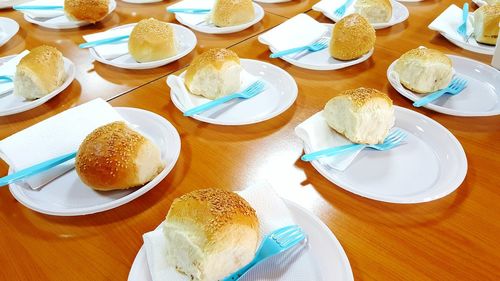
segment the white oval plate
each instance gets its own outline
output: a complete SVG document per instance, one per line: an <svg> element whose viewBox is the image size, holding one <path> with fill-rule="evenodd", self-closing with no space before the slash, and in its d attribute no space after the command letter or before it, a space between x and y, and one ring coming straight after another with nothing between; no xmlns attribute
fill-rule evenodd
<svg viewBox="0 0 500 281"><path fill-rule="evenodd" d="M71 20L65 15L59 16L52 18L31 18L28 14L24 14L25 20L29 22L46 28L53 29L71 29L80 27L92 24L86 21L75 21ZM117 5L115 1L111 0L109 4L109 10L108 15L112 13L115 9Z"/></svg>
<svg viewBox="0 0 500 281"><path fill-rule="evenodd" d="M0 46L2 46L6 43L17 33L19 29L19 25L16 21L9 18L1 17L0 18Z"/></svg>
<svg viewBox="0 0 500 281"><path fill-rule="evenodd" d="M198 24L192 24L191 21L186 21L184 17L186 16L188 17L193 16L188 14L176 13L175 16L176 20L182 24L187 26L194 30L204 33L211 34L225 34L238 32L248 28L253 25L261 21L265 13L263 9L259 4L253 3L255 14L255 18L250 22L239 25L227 27L217 27L212 24L207 24L205 22Z"/></svg>
<svg viewBox="0 0 500 281"><path fill-rule="evenodd" d="M315 267L314 271L317 275L317 279L313 277L309 276L310 280L323 280L352 281L354 280L349 261L340 243L326 225L313 214L297 204L283 198L284 203L288 208L294 220L304 231L308 236L308 246L307 250L314 261L308 261ZM139 251L133 263L128 277L128 281L153 281L151 277L147 262L144 246L142 246ZM168 276L165 280L174 281L189 281L188 277L175 274L175 276ZM250 276L244 276L240 281L250 281ZM272 279L278 281L289 281L282 278ZM284 270L280 268L274 270ZM179 278L179 276L184 277L186 278Z"/></svg>
<svg viewBox="0 0 500 281"><path fill-rule="evenodd" d="M440 34L452 43L461 48L472 52L489 55L493 55L494 53L495 46L492 46L480 43L475 41L475 40L472 36L469 40L472 42L476 42L477 44L478 45L474 45L463 41L457 40L453 38L447 34L443 32L440 32Z"/></svg>
<svg viewBox="0 0 500 281"><path fill-rule="evenodd" d="M240 59L241 65L248 73L258 77L266 83L266 90L252 98L234 103L229 102L199 114L192 116L192 118L203 122L220 125L244 125L258 123L272 118L280 114L289 108L293 104L297 97L298 91L297 85L292 76L282 69L271 64L261 61L246 59ZM178 99L174 92L171 88L171 99L175 106L183 113L187 110ZM183 77L186 73L184 72L179 76Z"/></svg>
<svg viewBox="0 0 500 281"><path fill-rule="evenodd" d="M177 24L169 23L173 27L179 51L178 54L168 58L156 61L140 63L134 60L130 54L128 53L117 58L110 60L103 58L96 52L94 48L90 48L89 51L92 58L104 64L111 65L119 68L130 69L148 69L160 67L175 61L187 55L196 47L197 41L195 34L189 29L183 26ZM136 23L116 27L112 29L118 29L136 25Z"/></svg>
<svg viewBox="0 0 500 281"><path fill-rule="evenodd" d="M142 109L117 107L117 112L137 130L146 136L157 145L161 152L161 158L165 165L164 169L151 181L142 187L127 190L107 191L96 191L82 183L74 169L54 180L38 190L34 190L19 183L10 184L9 189L13 196L23 205L35 211L46 214L61 216L73 216L90 214L105 211L125 204L135 199L149 191L165 178L174 166L179 156L181 146L179 134L173 126L164 118L154 113Z"/></svg>
<svg viewBox="0 0 500 281"><path fill-rule="evenodd" d="M33 100L26 100L22 97L15 95L12 93L7 94L0 97L0 116L10 115L26 111L34 108L39 106L43 104L60 93L70 85L74 79L75 75L75 67L72 61L65 57L63 57L64 62L64 66L66 74L66 79L62 85L50 93L41 98ZM11 56L0 58L1 63L5 62L15 57L15 55Z"/></svg>
<svg viewBox="0 0 500 281"><path fill-rule="evenodd" d="M395 127L401 128L408 133L405 143L388 151L377 151L364 148L348 168L342 172L323 165L318 161L311 161L314 168L328 180L342 188L357 195L379 201L394 203L420 203L435 200L447 195L460 186L466 176L467 168L467 161L465 153L459 141L444 127L435 121L419 113L395 105ZM305 153L311 153L310 148L305 147Z"/></svg>
<svg viewBox="0 0 500 281"><path fill-rule="evenodd" d="M303 68L313 70L335 70L345 68L354 65L358 64L370 58L373 53L373 49L366 54L357 59L348 61L343 61L334 59L330 54L329 47L317 52L301 52L284 56L280 58L286 61L293 65ZM332 24L323 24L328 27L328 31L325 37L331 37L332 30L334 25ZM270 48L271 52L275 53L276 51L274 48ZM259 42L264 43L259 40Z"/></svg>
<svg viewBox="0 0 500 281"><path fill-rule="evenodd" d="M386 23L372 23L373 29L380 29L387 28L394 25L398 24L406 20L409 16L409 10L402 4L396 1L391 0L391 4L393 9L391 19ZM315 10L323 13L327 17L331 19L332 21L337 22L342 18L355 12L354 3L347 8L345 13L343 17L339 17L334 14L334 10L330 10L324 11L322 9L318 9L316 5L312 7L314 11Z"/></svg>
<svg viewBox="0 0 500 281"><path fill-rule="evenodd" d="M452 61L452 64L455 71L455 76L468 80L468 86L460 93L456 95L445 95L423 107L445 114L457 116L492 116L500 114L500 72L492 67L477 61L462 57L452 55L448 55ZM387 71L387 76L390 83L399 93L412 101L416 101L425 96L421 94L417 94L405 88L399 81L396 75L391 75L396 61L394 61L389 67Z"/></svg>
<svg viewBox="0 0 500 281"><path fill-rule="evenodd" d="M11 8L13 6L21 4L27 2L32 1L33 0L9 0L5 1L0 1L0 9L4 9Z"/></svg>

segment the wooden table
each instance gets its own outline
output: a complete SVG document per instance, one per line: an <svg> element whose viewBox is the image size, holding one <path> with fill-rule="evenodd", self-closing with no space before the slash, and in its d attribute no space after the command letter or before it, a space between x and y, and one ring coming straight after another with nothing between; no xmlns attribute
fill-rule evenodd
<svg viewBox="0 0 500 281"><path fill-rule="evenodd" d="M294 201L314 213L331 229L346 251L356 280L500 280L500 194L497 189L500 181L500 150L497 145L500 135L500 117L466 118L448 116L424 109L416 109L392 88L386 78L386 68L405 51L423 45L489 63L490 57L476 54L459 49L426 27L452 0L408 4L411 15L407 22L377 32L377 45L373 57L364 63L341 70L320 72L301 69L277 59L268 59L269 51L250 34L238 44L228 44L240 57L267 61L288 71L295 79L299 88L299 95L295 104L284 113L268 121L253 125L238 127L215 126L184 117L172 104L163 74L150 82L112 100L111 105L142 108L157 113L169 120L178 129L182 143L181 155L174 169L157 187L141 197L121 207L102 213L79 217L53 217L33 212L14 200L6 188L0 190L0 223L2 231L0 246L4 253L0 257L4 267L0 274L0 280L125 280L135 255L142 244L142 234L155 228L164 218L173 199L192 190L208 187L218 187L230 190L241 190L260 179L267 179L280 195ZM300 161L303 146L293 132L295 126L319 110L336 92L361 86L377 88L388 93L396 105L413 109L434 119L449 129L463 145L468 159L468 174L463 184L453 193L439 200L422 204L403 205L384 203L356 196L329 182L308 164ZM5 136L31 123L33 116L26 113L14 118L2 118L1 133ZM316 12L308 11L310 15L323 22L330 22ZM290 10L299 8L305 1L297 1L296 6L289 4ZM267 15L275 20L267 28L276 24L281 18ZM58 112L61 108L51 108L47 114ZM117 70L109 68L109 75L113 76ZM171 70L180 72L185 64ZM4 164L0 174L7 173ZM207 36L206 43L214 37Z"/></svg>

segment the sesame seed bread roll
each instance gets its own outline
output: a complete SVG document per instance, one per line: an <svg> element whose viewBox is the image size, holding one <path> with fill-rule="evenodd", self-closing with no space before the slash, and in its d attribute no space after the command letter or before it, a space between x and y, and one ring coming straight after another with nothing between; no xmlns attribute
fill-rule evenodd
<svg viewBox="0 0 500 281"><path fill-rule="evenodd" d="M499 32L500 18L500 2L495 4L485 5L481 7L474 12L474 32L476 41L482 43L492 45L496 45L497 40Z"/></svg>
<svg viewBox="0 0 500 281"><path fill-rule="evenodd" d="M101 20L106 17L109 11L109 0L64 0L64 10L67 16L70 20L79 21L86 21L91 23L95 23Z"/></svg>
<svg viewBox="0 0 500 281"><path fill-rule="evenodd" d="M332 36L330 43L330 53L333 58L340 60L351 60L356 59L369 52L374 46L376 37L374 28L370 24L365 18L358 14L352 14L343 18L334 25Z"/></svg>
<svg viewBox="0 0 500 281"><path fill-rule="evenodd" d="M194 191L175 199L163 224L163 230L167 243L166 253L168 262L180 272L188 276L190 280L203 281L213 281L220 280L250 262L253 258L260 241L259 222L254 209L241 197L237 193L216 189L204 189Z"/></svg>
<svg viewBox="0 0 500 281"><path fill-rule="evenodd" d="M409 51L402 55L396 62L393 70L398 74L401 84L408 89L417 93L431 93L447 87L451 81L453 74L451 59L441 52L437 50L426 48L417 48Z"/></svg>
<svg viewBox="0 0 500 281"><path fill-rule="evenodd" d="M28 100L40 98L50 93L63 84L66 77L64 66L63 56L61 52L55 48L50 46L42 45L31 50L29 54L23 57L17 65L14 80L14 94L23 97Z"/></svg>
<svg viewBox="0 0 500 281"><path fill-rule="evenodd" d="M330 127L347 138L354 143L371 144L383 143L389 131L394 125L395 120L392 100L386 94L375 89L367 88L357 88L359 89L348 90L331 99L325 106L323 113L324 118Z"/></svg>
<svg viewBox="0 0 500 281"><path fill-rule="evenodd" d="M159 60L174 56L177 52L175 37L172 25L165 22L159 21L153 18L142 20L135 25L130 35L128 46L130 55L138 62L147 62Z"/></svg>
<svg viewBox="0 0 500 281"><path fill-rule="evenodd" d="M225 49L210 49L195 58L186 70L185 81L185 85L192 94L203 96L209 99L215 99L235 92L240 88L241 80L240 75L242 71L239 57L233 51Z"/></svg>
<svg viewBox="0 0 500 281"><path fill-rule="evenodd" d="M255 18L255 14L253 4L251 0L216 0L216 1L212 10L211 19L213 24L219 27L225 27L238 25L243 24L249 22Z"/></svg>
<svg viewBox="0 0 500 281"><path fill-rule="evenodd" d="M123 122L113 122L96 129L87 136L79 147L76 158L75 167L78 174L83 183L96 190L106 191L120 189L126 189L143 185L156 177L163 167L159 150L155 144L137 132L131 129Z"/></svg>
<svg viewBox="0 0 500 281"><path fill-rule="evenodd" d="M390 0L357 0L354 5L355 12L366 18L370 23L384 23L389 22L392 16L392 6Z"/></svg>

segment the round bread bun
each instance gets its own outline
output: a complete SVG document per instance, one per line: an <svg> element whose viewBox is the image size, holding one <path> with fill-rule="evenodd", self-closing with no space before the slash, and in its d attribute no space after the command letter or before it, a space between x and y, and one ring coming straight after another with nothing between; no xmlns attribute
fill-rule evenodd
<svg viewBox="0 0 500 281"><path fill-rule="evenodd" d="M354 5L355 12L358 13L364 17L371 23L384 23L389 22L392 16L392 6L390 0L357 0Z"/></svg>
<svg viewBox="0 0 500 281"><path fill-rule="evenodd" d="M96 190L109 191L107 190L126 189L143 185L153 179L163 168L159 149L149 140L137 132L131 129L123 122L119 121L102 126L96 129L87 136L79 147L76 158L75 167L78 174L83 183Z"/></svg>
<svg viewBox="0 0 500 281"><path fill-rule="evenodd" d="M220 189L203 189L188 193L174 200L163 224L163 231L167 241L166 246L167 261L180 272L190 277L190 280L220 280L245 265L252 260L260 241L260 232L259 222L255 210L238 194Z"/></svg>
<svg viewBox="0 0 500 281"><path fill-rule="evenodd" d="M176 42L173 27L169 24L165 22L159 21L153 18L143 19L135 25L130 35L128 46L130 55L138 62L147 62L159 60L174 56L177 52Z"/></svg>
<svg viewBox="0 0 500 281"><path fill-rule="evenodd" d="M443 53L437 50L426 48L417 48L409 51L402 55L396 62L393 70L398 74L401 84L408 89L417 93L431 93L447 87L451 81L453 74L451 59Z"/></svg>
<svg viewBox="0 0 500 281"><path fill-rule="evenodd" d="M330 53L333 58L340 60L351 60L356 59L369 52L374 46L376 37L374 28L370 24L365 18L358 14L352 14L343 18L334 25L332 36L330 43Z"/></svg>
<svg viewBox="0 0 500 281"><path fill-rule="evenodd" d="M101 20L106 17L109 11L109 0L64 0L64 10L68 18L75 21L86 21L91 23L95 23Z"/></svg>
<svg viewBox="0 0 500 281"><path fill-rule="evenodd" d="M500 3L484 5L474 11L474 22L473 20L474 28L473 28L476 41L485 44L496 45L499 33L500 25Z"/></svg>
<svg viewBox="0 0 500 281"><path fill-rule="evenodd" d="M210 49L195 58L187 69L184 77L186 86L192 94L203 96L210 99L213 99L236 92L240 87L241 80L240 75L242 70L239 57L233 51L225 49Z"/></svg>
<svg viewBox="0 0 500 281"><path fill-rule="evenodd" d="M255 13L252 1L250 0L216 0L216 1L212 10L211 19L213 24L219 27L225 27L238 25L243 24L249 22L255 18Z"/></svg>

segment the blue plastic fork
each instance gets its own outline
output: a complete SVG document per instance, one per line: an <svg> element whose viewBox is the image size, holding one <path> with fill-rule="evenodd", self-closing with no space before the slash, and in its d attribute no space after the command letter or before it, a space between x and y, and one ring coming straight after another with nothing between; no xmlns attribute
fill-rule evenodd
<svg viewBox="0 0 500 281"><path fill-rule="evenodd" d="M301 157L301 161L302 160L307 162L315 160L319 158L329 157L335 155L347 152L352 150L356 150L360 148L370 148L381 151L388 150L400 145L402 141L406 138L406 133L401 130L396 129L387 136L382 144L369 145L363 144L352 144L335 147L329 148L306 154Z"/></svg>
<svg viewBox="0 0 500 281"><path fill-rule="evenodd" d="M334 11L334 14L338 17L343 17L345 13L347 8L355 1L353 0L347 0L346 2Z"/></svg>
<svg viewBox="0 0 500 281"><path fill-rule="evenodd" d="M292 225L276 230L264 237L263 241L260 246L253 260L248 264L236 272L223 279L223 281L235 281L239 279L248 271L257 264L275 255L283 252L293 247L302 241L306 238L306 236L303 231L300 227L296 225Z"/></svg>
<svg viewBox="0 0 500 281"><path fill-rule="evenodd" d="M210 12L212 10L210 9L205 9L187 8L167 8L167 12L174 13L179 13L198 14L205 14Z"/></svg>
<svg viewBox="0 0 500 281"><path fill-rule="evenodd" d="M306 50L310 52L314 52L322 50L328 47L329 42L329 38L322 38L316 42L313 43L308 45L294 48L285 50L271 54L269 58L277 58L293 53L300 52Z"/></svg>
<svg viewBox="0 0 500 281"><path fill-rule="evenodd" d="M221 104L236 98L247 99L251 98L255 96L263 91L265 86L264 82L259 80L255 82L241 92L235 93L216 99L212 101L190 109L183 113L184 116L191 116L207 110Z"/></svg>
<svg viewBox="0 0 500 281"><path fill-rule="evenodd" d="M413 103L413 106L418 107L424 106L425 105L439 98L445 94L449 94L454 95L459 94L462 90L466 88L468 82L464 79L461 79L456 77L454 78L453 78L450 84L445 88L436 92L429 94Z"/></svg>
<svg viewBox="0 0 500 281"><path fill-rule="evenodd" d="M469 7L468 3L464 3L462 13L462 24L457 28L457 32L461 35L463 36L465 42L468 38L467 34L467 30L468 14Z"/></svg>
<svg viewBox="0 0 500 281"><path fill-rule="evenodd" d="M95 47L101 45L109 44L118 42L129 38L131 36L129 35L122 35L124 36L120 36L102 39L89 42L83 43L79 45L79 48L88 48Z"/></svg>
<svg viewBox="0 0 500 281"><path fill-rule="evenodd" d="M76 152L74 152L69 154L57 157L43 162L22 170L1 178L0 179L0 186L6 185L22 180L26 178L42 172L46 171L67 161L76 157Z"/></svg>
<svg viewBox="0 0 500 281"><path fill-rule="evenodd" d="M60 10L64 8L63 6L48 6L50 5L44 6L33 6L25 5L27 6L20 5L19 5L11 7L15 10L20 10L18 11L27 10Z"/></svg>

